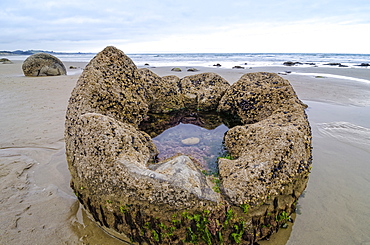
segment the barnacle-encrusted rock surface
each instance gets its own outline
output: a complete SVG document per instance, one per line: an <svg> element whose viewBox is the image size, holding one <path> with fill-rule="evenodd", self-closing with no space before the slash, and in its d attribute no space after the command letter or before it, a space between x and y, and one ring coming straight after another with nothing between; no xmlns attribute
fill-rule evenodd
<svg viewBox="0 0 370 245"><path fill-rule="evenodd" d="M233 84L231 89L227 90L225 95L220 102L218 107L219 111L223 111L238 115L242 120L246 124L258 122L263 120L275 112L277 108L286 107L288 113L291 107L296 105L302 104L297 97L289 82L274 73L260 72L256 73L249 73L242 76L239 81Z"/></svg>
<svg viewBox="0 0 370 245"><path fill-rule="evenodd" d="M306 186L311 162L311 132L304 110L305 106L299 101L288 81L270 73L257 73L244 75L238 82L231 86L221 77L212 73L199 74L180 79L174 76L160 77L147 69L138 70L134 63L121 51L113 47L107 47L91 60L80 77L70 99L67 111L65 135L67 159L72 178L71 185L81 203L104 230L121 239L137 244L182 244L187 243L210 244L231 244L235 243L250 244L270 235L288 220L295 207L295 202ZM219 160L219 177L205 174L197 163L187 156L178 155L154 164L153 159L158 153L150 135L139 129L143 120L148 120L148 114L165 113L169 118L174 113L176 121L194 120L200 125L204 123L201 117L189 116L200 110L210 111L217 109L238 119L240 125L230 128L225 137L225 145L231 157ZM183 115L180 111L184 106L187 110Z"/></svg>
<svg viewBox="0 0 370 245"><path fill-rule="evenodd" d="M30 56L23 62L22 69L25 76L51 76L66 75L66 69L64 65L59 59L52 55L45 53L38 53Z"/></svg>
<svg viewBox="0 0 370 245"><path fill-rule="evenodd" d="M113 47L107 47L94 58L88 64L78 80L75 88L72 93L69 103L67 114L67 130L73 130L73 127L69 128L69 123L74 124L73 120L77 120L80 115L87 113L98 113L109 116L121 122L128 123L134 125L138 125L146 114L148 110L148 105L145 96L144 85L144 81L140 75L134 63L122 52Z"/></svg>
<svg viewBox="0 0 370 245"><path fill-rule="evenodd" d="M240 80L231 86L220 102L219 111L230 111L240 117L244 125L235 127L229 130L225 137L225 145L235 160L221 159L219 163L220 174L227 195L233 203L254 203L258 200L265 199L269 196L278 194L289 183L303 172L307 171L311 164L311 133L307 118L304 112L305 106L297 97L288 81L273 73L250 73L242 76Z"/></svg>
<svg viewBox="0 0 370 245"><path fill-rule="evenodd" d="M146 98L148 102L149 106L149 110L154 113L163 113L170 112L174 110L179 110L184 108L183 98L184 96L180 92L179 88L178 83L180 79L178 77L174 76L160 77L156 74L147 68L143 68L138 70L144 80L144 86L146 93Z"/></svg>
<svg viewBox="0 0 370 245"><path fill-rule="evenodd" d="M217 74L213 73L203 73L185 77L181 79L175 76L169 76L161 77L146 68L139 69L139 71L144 80L144 85L149 106L150 111L154 113L165 113L186 108L190 108L200 110L216 110L219 101L227 89L230 85L227 81Z"/></svg>
<svg viewBox="0 0 370 245"><path fill-rule="evenodd" d="M185 77L180 80L180 90L183 95L184 93L184 103L186 108L194 108L200 110L216 110L219 101L227 89L230 85L227 81L217 74L213 73L202 73L194 75Z"/></svg>

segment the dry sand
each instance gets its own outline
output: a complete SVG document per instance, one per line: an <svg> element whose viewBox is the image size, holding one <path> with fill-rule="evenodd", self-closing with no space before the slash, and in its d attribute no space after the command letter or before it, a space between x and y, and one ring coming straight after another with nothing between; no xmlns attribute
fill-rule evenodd
<svg viewBox="0 0 370 245"><path fill-rule="evenodd" d="M73 65L80 69L68 69L68 75L56 77L24 77L21 68L22 61L13 64L0 64L0 205L0 244L123 244L101 231L86 215L69 186L70 177L65 157L63 134L65 112L70 94L85 63L65 63L66 67ZM264 244L370 244L370 176L370 83L326 77L316 79L314 75L299 75L295 73L311 73L332 74L370 80L370 69L360 68L353 69L344 68L260 67L242 70L207 67L197 67L200 72L216 72L232 83L238 80L241 75L248 72L264 71L277 72L292 71L292 73L282 76L291 82L299 97L309 106L307 112L313 132L313 167L308 186L303 197L300 198L294 224L290 229L280 231ZM171 67L149 68L161 76L174 74L180 77L193 74L193 72L171 72Z"/></svg>

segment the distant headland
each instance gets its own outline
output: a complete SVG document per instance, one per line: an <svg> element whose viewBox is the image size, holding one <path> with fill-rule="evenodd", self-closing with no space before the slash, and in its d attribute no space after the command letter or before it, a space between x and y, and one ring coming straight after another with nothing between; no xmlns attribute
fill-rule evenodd
<svg viewBox="0 0 370 245"><path fill-rule="evenodd" d="M5 55L32 55L38 53L45 53L54 55L65 54L93 54L91 53L73 52L56 52L52 51L38 50L29 50L25 51L21 50L16 50L14 51L0 51L0 55L4 56Z"/></svg>

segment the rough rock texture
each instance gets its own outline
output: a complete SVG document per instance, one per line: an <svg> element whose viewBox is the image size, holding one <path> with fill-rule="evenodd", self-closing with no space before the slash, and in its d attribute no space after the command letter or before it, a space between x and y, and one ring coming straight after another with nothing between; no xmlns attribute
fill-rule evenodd
<svg viewBox="0 0 370 245"><path fill-rule="evenodd" d="M278 108L285 104L288 106L287 110L289 110L289 106L296 104L302 104L297 97L289 82L274 73L258 72L256 73L249 73L242 76L239 81L233 84L231 89L228 90L222 98L218 106L218 110L237 115L241 118L243 123L252 123L261 121L269 116Z"/></svg>
<svg viewBox="0 0 370 245"><path fill-rule="evenodd" d="M146 93L146 98L149 104L149 110L154 113L165 113L170 112L174 110L179 110L184 108L183 100L183 96L180 92L178 85L180 79L176 76L159 77L159 76L146 68L139 69L139 71L144 80L144 85Z"/></svg>
<svg viewBox="0 0 370 245"><path fill-rule="evenodd" d="M225 192L234 204L255 204L272 195L277 195L284 187L303 172L307 172L311 164L311 133L307 118L304 110L306 106L297 97L289 82L272 73L251 73L243 75L239 81L231 86L220 102L219 110L226 111L236 114L242 119L244 125L231 128L225 137L225 145L232 156L235 160L223 159L219 161L220 174Z"/></svg>
<svg viewBox="0 0 370 245"><path fill-rule="evenodd" d="M217 74L213 73L203 73L185 77L181 79L179 84L181 93L184 95L184 103L186 108L194 108L200 110L205 110L207 111L216 109L219 101L223 95L230 85L227 81Z"/></svg>
<svg viewBox="0 0 370 245"><path fill-rule="evenodd" d="M107 47L90 61L81 75L71 96L67 110L65 135L67 160L71 174L71 185L79 200L101 227L114 236L135 244L233 244L237 243L250 244L275 232L281 225L286 223L295 208L295 202L306 186L311 162L311 133L304 110L304 106L297 98L289 83L276 75L268 73L247 74L231 87L218 75L210 73L187 77L181 80L173 76L161 78L148 70L138 70L131 60L121 51L113 47ZM196 117L197 109L208 110L218 109L240 119L239 125L230 129L225 137L225 145L231 157L219 160L220 177L204 174L198 165L187 156L179 155L157 163L153 161L158 152L149 135L139 129L142 121L148 120L148 113L166 112L170 117L169 109L178 110L182 102L191 111L184 114L175 111L175 123L185 120L203 124L202 117ZM207 120L221 122L218 115ZM164 127L173 119L165 120Z"/></svg>
<svg viewBox="0 0 370 245"><path fill-rule="evenodd" d="M214 73L204 73L185 77L181 79L175 76L169 76L161 77L146 68L139 69L139 71L144 80L145 96L149 104L149 110L154 113L167 113L173 111L189 108L208 111L216 109L219 101L226 90L230 86L228 82L220 76Z"/></svg>
<svg viewBox="0 0 370 245"><path fill-rule="evenodd" d="M52 55L44 53L38 53L28 57L24 62L22 66L23 72L25 76L51 76L66 75L66 69L64 65L59 59Z"/></svg>
<svg viewBox="0 0 370 245"><path fill-rule="evenodd" d="M107 47L90 61L81 75L73 92L69 101L69 106L67 112L67 129L69 123L77 119L79 115L91 112L98 113L109 116L122 122L138 125L146 114L148 110L147 100L145 98L144 81L138 72L134 63L122 52L113 47Z"/></svg>
<svg viewBox="0 0 370 245"><path fill-rule="evenodd" d="M194 194L200 197L209 195L203 192L212 189L207 186L205 177L188 157L182 156L160 164L151 165L149 170L149 160L157 153L156 148L146 133L137 130L130 125L119 122L110 117L94 113L88 113L80 116L80 122L76 127L76 137L83 143L71 145L71 149L76 153L68 159L74 163L70 167L73 179L72 183L80 185L84 182L83 189L88 187L88 191L99 192L113 195L106 200L114 200L118 199L132 202L139 201L146 203L160 203L164 205L175 205L181 207L189 206ZM172 193L164 195L163 191L170 191L169 183L174 185ZM178 190L177 186L186 186L189 191ZM214 195L209 197L215 199L218 195ZM131 196L132 200L128 200Z"/></svg>

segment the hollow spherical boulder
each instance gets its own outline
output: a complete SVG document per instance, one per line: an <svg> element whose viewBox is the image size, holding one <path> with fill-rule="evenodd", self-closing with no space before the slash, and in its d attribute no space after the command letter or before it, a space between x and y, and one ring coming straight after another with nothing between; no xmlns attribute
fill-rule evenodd
<svg viewBox="0 0 370 245"><path fill-rule="evenodd" d="M52 55L45 53L38 53L30 56L23 62L22 69L25 76L51 76L66 75L66 69L64 65L59 59Z"/></svg>
<svg viewBox="0 0 370 245"><path fill-rule="evenodd" d="M251 244L272 234L289 220L289 215L294 211L296 201L306 186L311 163L311 132L304 110L305 106L296 96L288 81L269 73L257 73L245 75L237 82L231 86L218 75L211 73L201 74L180 79L174 76L160 77L146 69L139 71L133 62L121 51L113 47L107 47L93 58L82 73L71 95L67 109L65 128L66 156L71 176L71 186L80 202L102 228L110 234L132 244L181 244L185 243L200 244ZM230 128L223 139L229 155L218 160L219 176L207 174L192 157L178 154L158 162L154 161L158 151L148 132L141 131L139 126L152 114L165 112L166 117L171 116L167 109L178 110L181 104L192 114L198 113L198 109L212 112L216 109L238 119L238 125ZM181 102L174 103L174 97Z"/></svg>

